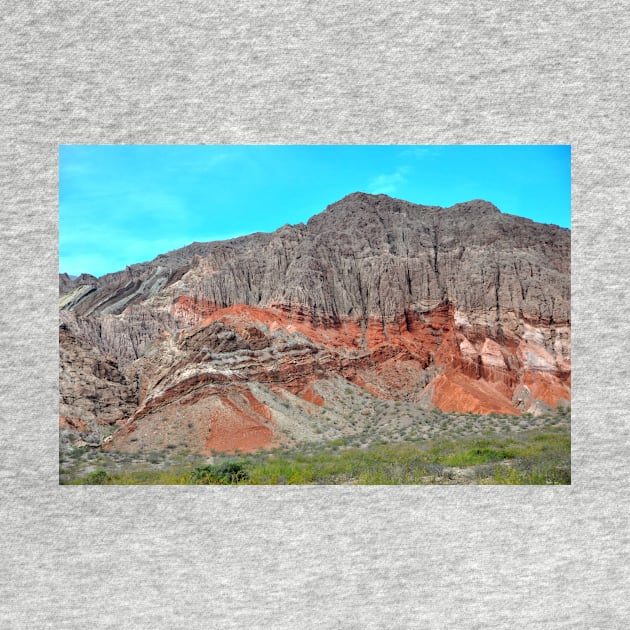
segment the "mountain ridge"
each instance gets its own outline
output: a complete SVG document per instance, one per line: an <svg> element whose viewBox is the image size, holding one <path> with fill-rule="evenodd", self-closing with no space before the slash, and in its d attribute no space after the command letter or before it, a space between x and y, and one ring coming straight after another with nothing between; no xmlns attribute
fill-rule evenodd
<svg viewBox="0 0 630 630"><path fill-rule="evenodd" d="M99 278L85 274L73 279L60 273L60 325L68 352L61 374L61 416L87 422L79 416L89 407L89 425L98 433L100 406L89 403L67 375L81 347L92 358L81 358L93 373L120 374L125 382L120 406L110 403L104 420L136 426L158 400L171 404L201 389L216 407L202 413L198 422L226 426L249 419L267 438L288 433L285 429L267 427L274 415L250 400L252 382L318 400L327 371L382 397L412 399L427 405L516 413L570 399L570 230L502 213L492 203L477 199L444 208L416 204L382 195L351 193L303 223L222 241L194 243ZM131 442L116 438L119 447L131 448ZM94 368L97 354L107 366ZM101 381L95 381L95 391L104 391Z"/></svg>
<svg viewBox="0 0 630 630"><path fill-rule="evenodd" d="M59 272L59 278L64 278L64 282L75 285L87 282L97 282L103 279L123 273L126 269L139 267L167 259L170 255L190 250L201 249L205 246L223 243L231 243L252 237L270 235L288 228L303 228L314 218L321 215L345 202L363 198L382 198L428 210L446 211L457 208L464 208L468 210L475 207L484 205L493 209L494 213L509 217L513 217L534 224L551 226L570 233L570 229L551 223L536 222L529 218L503 212L491 202L480 198L454 204L446 207L417 204L383 194L372 194L357 191L349 194L337 201L329 205L322 211L309 218L306 223L302 222L294 224L287 223L269 232L260 231L225 239L217 239L210 241L194 241L187 245L157 255L153 259L128 265L123 269L111 272L98 276L85 272L73 275L66 272Z"/></svg>

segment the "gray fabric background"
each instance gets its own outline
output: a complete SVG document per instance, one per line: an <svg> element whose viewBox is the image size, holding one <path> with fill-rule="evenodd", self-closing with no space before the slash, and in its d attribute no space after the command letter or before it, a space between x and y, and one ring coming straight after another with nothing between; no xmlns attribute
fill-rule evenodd
<svg viewBox="0 0 630 630"><path fill-rule="evenodd" d="M0 491L0 628L589 628L628 628L630 621L628 598L628 421L627 258L629 14L626 2L459 3L361 2L121 2L4 2L0 36L2 131L0 158L2 249ZM58 487L57 475L57 148L59 143L570 143L573 147L573 485L569 487L372 487L222 488Z"/></svg>

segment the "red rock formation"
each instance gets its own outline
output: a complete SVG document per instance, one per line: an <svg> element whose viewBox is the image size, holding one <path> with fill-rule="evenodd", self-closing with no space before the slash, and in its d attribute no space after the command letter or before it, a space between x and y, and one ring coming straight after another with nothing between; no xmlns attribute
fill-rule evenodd
<svg viewBox="0 0 630 630"><path fill-rule="evenodd" d="M415 205L385 197L355 194L333 205L304 225L286 226L271 234L259 234L219 243L195 244L105 278L60 276L62 335L62 401L72 407L63 411L75 424L96 419L103 408L107 418L124 425L107 448L135 449L134 438L162 448L177 434L197 450L250 450L279 443L283 430L272 411L252 393L251 384L260 383L292 405L299 399L318 408L325 404L316 383L338 376L382 398L430 403L447 411L518 413L544 403L552 407L570 399L570 231L502 214L492 205L478 200L445 209ZM90 388L104 391L103 379L114 384L96 406Z"/></svg>
<svg viewBox="0 0 630 630"><path fill-rule="evenodd" d="M220 307L205 300L196 298L195 296L181 295L174 301L170 309L170 313L175 321L182 325L197 325L207 318L215 312L220 309Z"/></svg>
<svg viewBox="0 0 630 630"><path fill-rule="evenodd" d="M430 394L432 403L446 411L519 413L519 398L529 391L527 405L537 398L553 407L570 394L560 367L540 363L551 356L546 350L529 342L525 345L504 341L503 345L490 338L468 339L456 325L452 306L444 306L426 314L385 322L371 321L362 328L359 322L348 320L326 328L304 320L299 313L236 305L213 312L199 325L180 332L175 340L166 339L162 343L170 354L171 369L155 371L154 366L164 364L152 358L139 362L141 390L148 393L135 415L137 419L174 400L210 386L226 386L251 382L277 384L320 406L325 402L312 388L311 383L335 373L383 398L420 400ZM250 396L248 406L251 413L268 419ZM532 364L531 356L537 357L538 363Z"/></svg>

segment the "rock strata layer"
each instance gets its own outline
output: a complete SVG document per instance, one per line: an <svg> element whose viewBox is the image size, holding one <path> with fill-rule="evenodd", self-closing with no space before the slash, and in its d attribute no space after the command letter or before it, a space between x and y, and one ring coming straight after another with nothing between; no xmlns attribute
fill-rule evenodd
<svg viewBox="0 0 630 630"><path fill-rule="evenodd" d="M488 202L477 200L445 208L422 206L384 196L355 193L332 205L307 223L221 242L196 243L102 278L60 275L61 400L63 417L94 425L112 422L121 427L107 447L133 450L142 441L164 447L154 433L160 409L176 424L163 435L178 436L197 451L258 448L278 443L289 429L270 400L290 404L298 423L308 424L308 407L326 404L321 384L337 377L382 398L411 400L448 411L520 413L569 402L570 396L570 231L504 214Z"/></svg>

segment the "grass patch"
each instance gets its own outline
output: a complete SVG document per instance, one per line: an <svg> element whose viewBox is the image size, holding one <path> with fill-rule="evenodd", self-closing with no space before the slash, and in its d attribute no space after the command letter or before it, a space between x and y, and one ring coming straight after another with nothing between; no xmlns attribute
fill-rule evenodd
<svg viewBox="0 0 630 630"><path fill-rule="evenodd" d="M142 470L118 473L98 470L73 483L106 485L117 484L201 484L207 485L264 484L367 484L371 485L453 483L508 484L571 484L569 430L565 429L536 429L507 435L468 437L414 441L408 440L395 443L372 443L364 447L350 446L348 439L337 439L324 445L310 444L295 448L228 457L217 454L218 463L187 469L183 463L164 470Z"/></svg>
<svg viewBox="0 0 630 630"><path fill-rule="evenodd" d="M191 470L174 469L172 470L146 470L132 471L120 473L105 473L106 476L100 475L95 478L91 472L85 478L69 481L63 485L174 485L187 485L191 484ZM106 471L93 471L97 473Z"/></svg>

